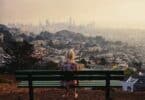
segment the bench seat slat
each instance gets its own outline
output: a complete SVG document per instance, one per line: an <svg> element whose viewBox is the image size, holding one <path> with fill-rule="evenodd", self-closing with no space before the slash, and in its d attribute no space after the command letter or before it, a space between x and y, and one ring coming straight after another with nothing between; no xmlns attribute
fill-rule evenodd
<svg viewBox="0 0 145 100"><path fill-rule="evenodd" d="M39 88L44 87L61 87L61 85L60 81L33 81L33 87L41 87ZM78 87L105 87L105 81L98 80L96 81L79 81L79 83ZM112 80L110 83L110 86L113 87L121 87L121 81ZM19 83L18 82L18 87L20 87L27 88L28 86L28 81L23 81Z"/></svg>

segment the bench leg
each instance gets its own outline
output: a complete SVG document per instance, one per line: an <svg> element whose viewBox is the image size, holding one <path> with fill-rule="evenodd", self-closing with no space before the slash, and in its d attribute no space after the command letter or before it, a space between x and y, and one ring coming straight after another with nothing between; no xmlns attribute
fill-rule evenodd
<svg viewBox="0 0 145 100"><path fill-rule="evenodd" d="M34 100L33 93L32 81L29 81L29 100Z"/></svg>
<svg viewBox="0 0 145 100"><path fill-rule="evenodd" d="M111 100L110 93L110 89L107 88L105 91L105 100Z"/></svg>
<svg viewBox="0 0 145 100"><path fill-rule="evenodd" d="M110 77L108 77L107 81L106 79L106 83L105 96L105 100L111 100L110 95Z"/></svg>

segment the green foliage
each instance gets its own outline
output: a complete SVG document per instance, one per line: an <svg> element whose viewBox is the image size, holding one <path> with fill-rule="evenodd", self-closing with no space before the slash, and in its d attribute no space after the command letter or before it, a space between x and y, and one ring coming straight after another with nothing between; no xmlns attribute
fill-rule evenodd
<svg viewBox="0 0 145 100"><path fill-rule="evenodd" d="M10 55L10 59L7 60L7 65L11 66L12 68L12 66L17 68L18 67L31 66L35 64L35 62L36 62L39 60L31 56L34 50L34 49L33 45L32 45L25 41L14 41L9 44L10 46L4 49L7 54Z"/></svg>
<svg viewBox="0 0 145 100"><path fill-rule="evenodd" d="M58 64L52 61L51 61L47 63L48 69L53 70L58 70Z"/></svg>
<svg viewBox="0 0 145 100"><path fill-rule="evenodd" d="M80 62L81 63L85 65L86 66L87 65L87 61L85 59L81 59Z"/></svg>
<svg viewBox="0 0 145 100"><path fill-rule="evenodd" d="M128 68L124 70L124 73L126 77L133 76L136 74L136 70L133 68Z"/></svg>

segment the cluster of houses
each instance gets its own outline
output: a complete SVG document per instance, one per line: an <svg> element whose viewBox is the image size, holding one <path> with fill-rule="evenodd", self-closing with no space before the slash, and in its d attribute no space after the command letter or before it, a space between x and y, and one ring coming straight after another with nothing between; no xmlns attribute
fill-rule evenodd
<svg viewBox="0 0 145 100"><path fill-rule="evenodd" d="M34 46L40 57L41 56L43 55L42 61L46 63L46 62L50 61L54 61L54 62L58 63L63 59L61 58L65 59L65 53L71 48L75 48L76 55L76 61L80 62L83 58L87 63L87 67L92 68L96 68L100 65L104 65L102 67L116 68L117 67L121 69L124 69L130 67L135 67L131 65L133 59L135 59L135 55L132 54L134 54L132 48L131 48L124 46L120 45L120 51L114 50L114 52L110 51L108 46L108 49L107 46L104 48L97 44L98 45L93 45L90 43L86 41L82 42L80 39L80 41L76 41L71 38L66 40L60 40L61 36L60 36L49 40L38 40L32 41L32 44L34 44ZM116 44L116 48L114 47L115 49L119 47ZM123 50L126 49L126 51ZM61 49L60 47L61 45Z"/></svg>
<svg viewBox="0 0 145 100"><path fill-rule="evenodd" d="M76 60L77 62L81 62L82 58L86 62L85 65L90 68L97 68L97 66L102 65L106 67L113 68L119 67L120 68L135 67L132 62L141 63L140 66L143 66L144 64L144 59L140 59L141 54L135 52L138 50L125 44L120 42L115 42L107 41L101 37L100 36L92 37L86 37L81 34L82 33L77 33L65 30L60 31L55 33L43 32L40 34L34 36L30 36L32 34L27 35L21 34L20 33L16 35L16 32L18 32L18 30L15 30L11 33L15 34L17 42L18 41L23 41L24 39L28 39L30 37L32 38L33 37L33 39L29 41L32 45L33 44L35 49L34 52L33 56L37 57L41 62L46 63L49 61L53 61L57 63L58 63L63 59L61 58L65 59L65 55L68 50L68 49L73 48L75 49L76 55ZM0 42L4 41L3 40L3 34L0 34ZM4 55L3 54L1 49L0 52L0 56ZM0 57L0 59L4 58L2 57ZM3 61L4 60L0 60L1 61ZM135 64L138 65L140 64Z"/></svg>

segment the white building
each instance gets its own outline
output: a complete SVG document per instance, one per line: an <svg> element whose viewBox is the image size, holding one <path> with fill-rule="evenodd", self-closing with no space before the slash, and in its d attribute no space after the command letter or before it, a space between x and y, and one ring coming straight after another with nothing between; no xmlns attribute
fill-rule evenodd
<svg viewBox="0 0 145 100"><path fill-rule="evenodd" d="M0 33L0 45L3 41L3 37L4 37L2 33Z"/></svg>

